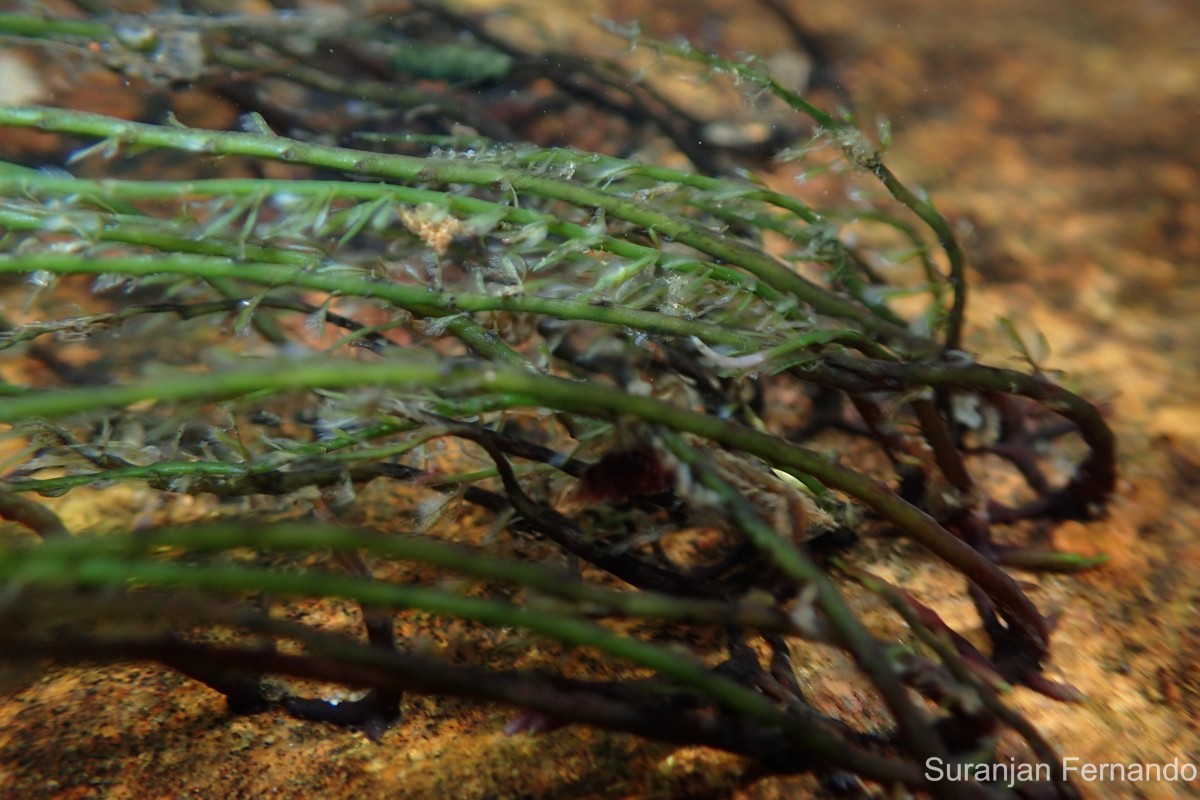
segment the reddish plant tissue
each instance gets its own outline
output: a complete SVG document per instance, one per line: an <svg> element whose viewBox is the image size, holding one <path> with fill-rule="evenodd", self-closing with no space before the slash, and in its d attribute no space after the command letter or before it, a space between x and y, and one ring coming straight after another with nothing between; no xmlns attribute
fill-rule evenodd
<svg viewBox="0 0 1200 800"><path fill-rule="evenodd" d="M641 497L649 497L671 491L674 485L674 472L662 460L659 454L650 446L637 446L630 449L610 451L583 472L574 494L575 499L582 502L619 502Z"/></svg>

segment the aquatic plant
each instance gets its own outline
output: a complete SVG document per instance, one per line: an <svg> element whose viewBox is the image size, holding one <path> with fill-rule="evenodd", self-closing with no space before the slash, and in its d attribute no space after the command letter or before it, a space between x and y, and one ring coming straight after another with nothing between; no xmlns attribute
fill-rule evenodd
<svg viewBox="0 0 1200 800"><path fill-rule="evenodd" d="M835 174L860 200L824 209L767 188L719 148L694 144L700 123L612 63L560 59L558 87L624 121L630 132L676 143L690 169L523 141L466 97L524 92L551 55L529 52L438 4L419 3L389 20L160 17L64 20L0 14L0 30L76 49L134 77L162 83L185 81L261 100L243 79L267 76L358 109L363 131L319 113L305 119L268 100L236 132L130 121L56 107L0 107L0 125L88 141L56 170L7 163L0 174L0 274L23 278L26 310L4 324L0 348L41 363L43 376L0 385L0 418L25 445L0 480L0 514L40 535L5 534L0 551L0 652L10 659L162 662L224 693L238 714L273 708L381 733L398 718L404 693L453 694L519 707L512 733L584 724L744 754L772 773L813 771L948 797L1008 796L1011 787L930 781L927 761L987 763L1003 729L1022 737L1033 760L1056 765L1053 748L1002 699L1015 683L1068 700L1074 691L1043 676L1053 626L1004 568L1075 570L1096 561L994 540L993 529L1100 514L1114 486L1114 439L1096 408L1042 373L984 366L962 349L967 299L964 258L951 227L928 200L902 183L849 114L833 115L775 81L756 59L734 60L618 30L652 57L649 70L694 70L776 98L811 124L780 157ZM71 533L36 495L138 481L164 493L278 501L217 505L215 522ZM870 572L872 546L887 532L911 542L905 557L937 560L963 577L991 647L986 654L944 622L934 605ZM793 660L844 652L892 723L884 727L838 718L813 699ZM517 632L603 655L622 678L547 672L548 664L513 663L488 646ZM274 613L306 598L359 603L368 642ZM473 660L436 655L396 635L428 617L465 622ZM427 87L401 91L352 68L301 57L366 41L371 62L419 76ZM274 689L270 676L305 676L370 691L356 702L334 703ZM354 498L375 481L414 501L403 516L363 515ZM92 296L72 315L34 320L35 309L78 301L84 286ZM104 357L72 366L57 349L84 341ZM1002 461L1024 485L988 483ZM171 177L145 178L150 166L169 152ZM1072 797L1072 786L1058 775L1041 790Z"/></svg>

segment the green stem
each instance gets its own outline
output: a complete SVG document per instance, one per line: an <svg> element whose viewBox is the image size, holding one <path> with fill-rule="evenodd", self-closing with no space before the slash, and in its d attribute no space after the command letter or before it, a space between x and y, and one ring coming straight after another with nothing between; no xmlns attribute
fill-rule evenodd
<svg viewBox="0 0 1200 800"><path fill-rule="evenodd" d="M901 342L917 351L928 351L930 342L876 316L872 312L797 275L774 258L742 242L693 222L653 209L634 200L573 183L531 175L523 171L464 159L426 159L397 155L384 155L343 148L317 145L276 136L174 128L129 122L106 116L41 107L0 107L0 126L28 127L48 131L93 136L124 146L158 147L208 154L241 155L330 168L407 183L483 186L567 202L577 207L603 210L608 216L629 222L673 239L715 259L738 266L780 291L792 295L822 314L852 320L866 332Z"/></svg>
<svg viewBox="0 0 1200 800"><path fill-rule="evenodd" d="M650 311L525 295L499 296L486 294L440 291L348 274L349 268L325 270L309 255L307 266L227 260L219 257L179 254L157 256L115 255L99 259L70 254L38 253L18 256L0 256L0 274L25 273L40 270L57 274L123 274L137 277L159 274L179 274L212 280L239 279L267 286L313 289L348 296L370 297L385 300L425 318L499 310L532 313L564 319L588 321L667 336L696 337L708 343L725 345L744 350L758 349L756 338L723 326ZM447 320L456 334L489 348L500 341L495 336L468 320ZM9 218L0 211L0 226ZM522 356L510 363L524 362Z"/></svg>
<svg viewBox="0 0 1200 800"><path fill-rule="evenodd" d="M7 585L87 586L113 590L134 584L228 592L260 592L305 597L345 597L371 607L420 610L495 626L527 630L575 646L591 648L654 670L697 692L739 716L785 731L802 756L884 780L899 780L912 785L924 784L920 772L854 747L829 728L784 713L759 692L721 676L698 661L665 648L609 632L593 623L539 609L515 606L432 589L395 585L352 576L270 571L225 564L189 564L138 559L146 550L163 546L179 546L221 552L241 546L317 550L364 547L380 554L415 557L485 577L526 581L548 591L640 606L645 610L665 612L667 620L676 609L688 620L686 607L701 608L695 601L639 595L640 600L623 601L614 593L588 588L573 588L568 581L539 568L467 555L458 548L425 540L403 540L368 537L346 531L289 526L255 532L232 526L198 530L165 532L154 537L124 537L53 540L40 547L0 550L0 576ZM313 634L297 629L301 641Z"/></svg>
<svg viewBox="0 0 1200 800"><path fill-rule="evenodd" d="M678 435L664 432L664 441L672 453L696 472L700 483L718 494L738 526L757 549L763 552L775 566L802 585L816 586L816 599L839 643L851 653L859 667L868 675L890 709L900 728L902 739L921 763L929 759L946 760L949 753L927 718L911 701L906 690L893 670L883 649L864 627L825 573L793 544L783 538L764 521L758 511L745 497L726 482ZM934 792L948 797L947 792Z"/></svg>
<svg viewBox="0 0 1200 800"><path fill-rule="evenodd" d="M699 275L742 288L768 302L777 302L782 294L742 272L715 263L665 256L660 249L608 235L598 235L583 226L546 213L452 193L392 184L309 180L221 179L164 182L160 181L94 180L55 177L20 169L9 176L0 172L0 195L67 195L107 206L140 200L181 200L197 197L260 197L272 195L313 198L337 198L444 207L469 223L474 217L502 221L517 226L542 226L565 241L590 241L599 249L638 263L646 260L666 270ZM162 250L222 255L244 259L310 264L318 252L262 247L241 243L235 251L229 243L216 238L179 235L176 227L164 221L131 216L114 220L80 216L79 231L103 241L115 241L139 244ZM6 209L0 224L20 230L45 230L49 218L62 224L64 208L50 210Z"/></svg>
<svg viewBox="0 0 1200 800"><path fill-rule="evenodd" d="M64 19L12 13L0 13L0 33L17 36L25 36L35 38L50 38L60 36L67 36L90 40L109 40L113 38L111 28L104 24L84 19Z"/></svg>
<svg viewBox="0 0 1200 800"><path fill-rule="evenodd" d="M0 399L0 420L13 422L30 417L55 417L96 408L121 406L152 399L166 401L227 399L254 392L378 385L433 388L450 395L497 392L529 397L538 404L566 411L609 418L627 416L707 438L731 448L756 455L774 467L798 474L811 475L828 487L855 497L977 583L992 598L1007 621L1017 625L1034 651L1044 654L1050 633L1045 621L1014 580L968 545L952 535L926 513L901 499L884 485L867 476L836 464L824 455L743 426L646 397L614 391L611 387L578 383L532 373L527 370L460 362L438 363L432 360L397 359L375 364L334 362L296 363L250 371L229 371L218 374L164 378L152 383L49 392Z"/></svg>
<svg viewBox="0 0 1200 800"><path fill-rule="evenodd" d="M225 552L241 548L275 552L361 551L382 558L421 562L483 580L502 581L581 605L589 615L620 616L699 624L729 625L759 630L796 634L796 627L785 615L769 605L735 604L691 598L677 598L652 592L617 592L581 582L578 578L539 566L495 558L473 549L424 537L383 536L321 525L294 523L265 526L215 525L192 528L157 530L153 536L109 536L71 540L73 544L54 549L46 558L72 561L84 557L140 559L162 548L178 548L195 553Z"/></svg>
<svg viewBox="0 0 1200 800"><path fill-rule="evenodd" d="M927 199L919 197L905 186L883 162L875 153L862 165L878 178L895 198L914 212L934 233L948 260L953 299L946 325L945 350L960 350L962 343L962 334L966 311L967 291L965 260L961 247L948 222Z"/></svg>
<svg viewBox="0 0 1200 800"><path fill-rule="evenodd" d="M896 200L908 208L933 231L949 262L953 301L947 324L945 350L956 350L960 348L967 298L967 287L963 252L948 222L928 200L918 196L899 180L883 162L878 152L869 145L859 129L852 123L838 119L811 103L800 94L785 87L766 73L737 62L687 46L674 46L652 41L652 46L680 57L731 73L769 92L812 119L837 140L849 162L856 167L872 173Z"/></svg>
<svg viewBox="0 0 1200 800"><path fill-rule="evenodd" d="M757 721L777 724L783 721L781 713L761 695L712 672L704 664L662 648L609 632L593 623L553 613L419 587L394 585L346 575L276 572L223 564L194 564L128 560L87 553L86 548L64 549L47 546L0 553L0 573L9 581L47 585L120 588L132 583L214 591L242 592L248 591L305 597L340 597L354 600L370 607L419 610L474 621L494 627L512 627L527 630L576 646L590 647L665 674L729 709Z"/></svg>

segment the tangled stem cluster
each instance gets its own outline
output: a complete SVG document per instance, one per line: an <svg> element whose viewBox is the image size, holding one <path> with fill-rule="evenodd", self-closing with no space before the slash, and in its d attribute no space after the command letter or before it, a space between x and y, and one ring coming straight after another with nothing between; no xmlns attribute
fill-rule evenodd
<svg viewBox="0 0 1200 800"><path fill-rule="evenodd" d="M409 23L341 18L319 30L234 17L202 25L166 15L139 29L0 16L0 30L59 42L102 41L108 69L144 70L187 31L189 79L219 90L250 74L287 75L303 89L391 110L436 109L435 122L356 138L267 108L236 132L134 122L56 107L0 107L0 124L94 141L69 162L175 151L190 162L190 178L93 178L5 163L0 174L0 273L30 280L27 314L4 321L0 349L42 362L53 381L1 385L0 420L28 445L0 480L0 515L41 535L0 539L0 651L9 657L162 662L222 692L242 714L273 708L381 733L397 719L403 693L459 695L524 708L512 731L584 724L739 753L778 773L817 771L948 797L1009 796L1008 788L930 783L921 766L929 759L986 761L1005 728L1025 739L1027 758L1053 763L1053 748L1002 699L1015 683L1068 700L1074 691L1043 676L1052 626L1004 567L1074 570L1096 563L1066 554L997 544L992 528L1100 514L1115 484L1113 437L1096 408L1043 375L981 365L961 351L966 300L964 256L944 218L889 170L850 120L829 115L758 67L656 42L660 66L684 60L774 94L815 125L810 153L838 143L847 181L878 180L895 203L819 210L724 168L720 152L687 147L694 171L524 141L456 92L498 96L529 90L522 71L543 60L437 4L414 3ZM73 536L34 496L135 481L169 494L301 498L312 518L264 523L225 505L216 524ZM399 634L418 613L603 653L625 679L542 672L531 666L452 662L409 647ZM936 608L871 572L871 542L886 529L915 543L909 554L961 573L991 646L985 653L945 623ZM565 60L554 82L574 102L597 101L639 135L689 141L651 83L618 82L619 65ZM873 688L892 725L858 727L819 705L793 662L840 650ZM305 36L336 51L366 36L398 70L422 70L410 49L425 46L440 65L421 96L380 92L375 80L330 64L299 64ZM276 603L336 599L361 604L369 641L272 616L255 597ZM353 497L373 480L425 497L411 518L386 526L358 521ZM311 677L370 690L360 701L336 704L264 689L267 676ZM215 160L288 164L296 178L205 177ZM75 295L91 281L91 306L55 320L32 317L50 298ZM706 645L684 652L645 637L651 628L707 630ZM465 536L457 522L472 507L494 515L499 536ZM79 343L112 352L88 370L69 366L57 349ZM999 493L980 465L999 456L1023 486ZM916 271L889 275L887 250L904 245ZM873 232L856 248L839 233L844 220ZM881 630L880 614L907 627L899 647ZM900 312L893 298L924 296L918 319ZM222 626L244 632L244 643L196 635ZM251 644L251 636L301 645L287 650ZM462 587L505 586L504 600ZM152 368L187 352L187 369ZM319 553L330 553L337 570L310 567ZM1074 788L1059 780L1044 791L1072 797ZM429 581L429 571L457 576L460 584ZM828 445L835 430L846 444L840 458ZM1064 471L1056 445L1079 459ZM104 628L114 618L146 623Z"/></svg>

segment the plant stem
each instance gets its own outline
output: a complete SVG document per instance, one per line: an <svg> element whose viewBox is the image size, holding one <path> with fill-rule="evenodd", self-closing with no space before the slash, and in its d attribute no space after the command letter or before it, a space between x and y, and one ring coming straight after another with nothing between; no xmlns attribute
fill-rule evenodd
<svg viewBox="0 0 1200 800"><path fill-rule="evenodd" d="M946 531L934 519L870 477L838 465L821 454L740 425L649 398L618 392L607 386L585 384L534 374L524 370L469 363L442 363L408 358L373 364L335 362L297 363L274 368L162 379L151 383L40 393L0 399L0 420L11 421L39 416L49 418L92 409L120 406L151 399L164 401L228 399L253 392L374 385L435 388L450 395L475 392L499 392L528 397L542 405L567 411L610 418L626 416L705 437L728 447L756 455L775 468L814 477L826 486L855 497L979 585L993 600L1038 658L1045 654L1050 631L1040 613L1012 579L968 545Z"/></svg>
<svg viewBox="0 0 1200 800"><path fill-rule="evenodd" d="M890 709L900 728L902 739L922 764L928 759L947 760L949 753L927 718L912 702L879 643L866 630L828 577L792 543L785 540L764 521L757 510L745 497L726 482L677 435L664 432L664 441L675 456L695 472L700 483L718 494L738 526L757 549L765 553L773 564L802 585L816 586L816 600L833 630L837 641L852 654L859 667L868 675ZM949 792L937 791L935 786L935 794L949 797Z"/></svg>
<svg viewBox="0 0 1200 800"><path fill-rule="evenodd" d="M136 123L105 116L43 107L0 107L0 126L28 127L47 131L94 136L125 146L143 146L174 149L197 153L250 156L335 169L407 183L484 186L568 202L576 207L601 209L611 216L643 227L687 245L715 259L741 267L779 291L792 295L822 314L851 320L865 331L906 344L916 352L928 351L929 343L864 308L806 280L760 250L696 223L652 208L631 199L565 181L534 176L522 171L464 159L422 159L408 156L375 154L351 149L312 144L277 136L174 128Z"/></svg>
<svg viewBox="0 0 1200 800"><path fill-rule="evenodd" d="M309 255L307 266L231 260L210 256L175 254L158 256L116 255L98 259L72 254L43 253L18 256L0 256L0 274L42 270L56 274L121 274L139 277L158 274L173 274L198 277L208 280L239 279L270 287L279 286L319 290L346 296L369 297L388 301L422 317L442 317L457 314L500 310L531 313L566 319L595 322L667 336L694 337L711 344L727 345L742 350L758 349L758 341L748 334L717 325L651 311L525 295L500 296L467 292L448 292L365 277L360 270L344 267L331 270ZM481 329L474 335L488 345L503 344L495 336ZM5 215L0 211L0 225L5 223Z"/></svg>

